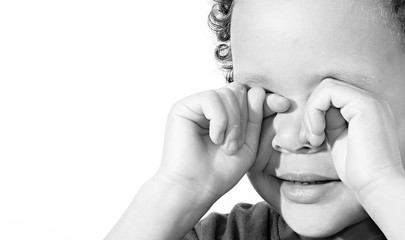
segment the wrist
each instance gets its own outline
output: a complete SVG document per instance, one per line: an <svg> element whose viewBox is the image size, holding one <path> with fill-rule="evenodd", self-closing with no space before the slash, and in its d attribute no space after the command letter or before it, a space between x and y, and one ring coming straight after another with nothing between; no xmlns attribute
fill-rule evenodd
<svg viewBox="0 0 405 240"><path fill-rule="evenodd" d="M405 221L405 210L404 206L405 198L405 173L399 171L386 177L377 183L370 185L369 190L356 195L359 201L365 210L381 230L388 239L404 239L402 232L397 230L402 228Z"/></svg>
<svg viewBox="0 0 405 240"><path fill-rule="evenodd" d="M142 240L181 239L200 219L209 209L215 200L208 198L203 198L198 196L198 189L193 189L179 183L174 179L158 172L141 187L131 204L106 239L137 239Z"/></svg>
<svg viewBox="0 0 405 240"><path fill-rule="evenodd" d="M173 196L179 196L183 203L183 207L189 206L195 208L207 208L207 211L221 196L217 195L210 191L207 187L203 186L196 181L183 177L180 175L166 171L162 169L158 169L160 170L150 179L150 183L162 189L169 194Z"/></svg>
<svg viewBox="0 0 405 240"><path fill-rule="evenodd" d="M394 193L405 187L405 172L401 169L402 170L395 171L390 174L385 175L384 177L372 182L365 187L355 193L357 200L364 206L372 205L370 203L378 203L379 200L386 197L391 198Z"/></svg>

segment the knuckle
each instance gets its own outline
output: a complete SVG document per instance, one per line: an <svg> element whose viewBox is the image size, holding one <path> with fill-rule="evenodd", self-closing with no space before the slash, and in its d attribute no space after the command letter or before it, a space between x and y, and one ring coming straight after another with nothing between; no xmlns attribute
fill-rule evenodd
<svg viewBox="0 0 405 240"><path fill-rule="evenodd" d="M228 137L232 139L237 138L239 137L242 132L242 128L241 128L240 124L234 123L232 125L231 123L229 127L228 125L227 133L228 131Z"/></svg>
<svg viewBox="0 0 405 240"><path fill-rule="evenodd" d="M241 127L240 123L232 123L230 126L230 128L238 130L242 129L241 128Z"/></svg>
<svg viewBox="0 0 405 240"><path fill-rule="evenodd" d="M228 88L229 87L225 87L221 89L222 91L220 92L226 95L232 95L233 93L232 89Z"/></svg>
<svg viewBox="0 0 405 240"><path fill-rule="evenodd" d="M228 99L233 99L234 94L232 90L231 89L227 87L222 87L224 88L221 88L215 91L216 94L218 98L220 98L226 101L230 100Z"/></svg>
<svg viewBox="0 0 405 240"><path fill-rule="evenodd" d="M185 108L184 101L185 103L185 99L180 99L182 100L177 100L171 107L169 111L169 114L173 115L174 114L179 111L184 109Z"/></svg>
<svg viewBox="0 0 405 240"><path fill-rule="evenodd" d="M331 90L334 88L336 88L338 85L335 80L331 78L327 78L322 81L321 82L319 85L320 88Z"/></svg>
<svg viewBox="0 0 405 240"><path fill-rule="evenodd" d="M349 109L343 111L342 114L346 114L350 116L359 116L357 117L365 120L365 121L378 115L379 115L385 111L387 104L384 100L380 99L377 98L370 94L364 94L360 95L353 101Z"/></svg>
<svg viewBox="0 0 405 240"><path fill-rule="evenodd" d="M189 114L195 115L195 114L187 105L186 101L183 99L184 100L180 100L174 103L169 110L168 114L169 118L170 119L179 117L186 118L188 118L186 117L191 115Z"/></svg>
<svg viewBox="0 0 405 240"><path fill-rule="evenodd" d="M262 94L266 94L264 89L260 87L253 86L253 87L249 89L248 94L254 94L254 95L262 93ZM271 95L272 95L272 93L268 94Z"/></svg>
<svg viewBox="0 0 405 240"><path fill-rule="evenodd" d="M218 92L214 90L209 90L205 92L204 95L205 95L204 97L208 99L218 99L219 95L218 97Z"/></svg>
<svg viewBox="0 0 405 240"><path fill-rule="evenodd" d="M242 84L238 82L233 82L228 85L227 86L227 87L232 89L237 92L242 93L246 92L246 87Z"/></svg>

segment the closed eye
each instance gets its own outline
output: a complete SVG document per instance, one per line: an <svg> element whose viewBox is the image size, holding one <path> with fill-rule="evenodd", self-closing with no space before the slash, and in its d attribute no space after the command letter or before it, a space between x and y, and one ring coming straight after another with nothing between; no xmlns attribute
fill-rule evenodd
<svg viewBox="0 0 405 240"><path fill-rule="evenodd" d="M358 88L366 91L369 87L370 83L372 80L371 78L365 75L357 73L347 72L349 73L339 72L334 72L336 73L329 74L329 76L325 78L330 78L343 82L347 84L352 85Z"/></svg>

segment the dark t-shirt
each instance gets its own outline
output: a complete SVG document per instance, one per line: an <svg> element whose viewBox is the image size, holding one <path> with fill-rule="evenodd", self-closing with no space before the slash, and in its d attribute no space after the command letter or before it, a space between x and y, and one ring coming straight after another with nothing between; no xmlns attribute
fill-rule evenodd
<svg viewBox="0 0 405 240"><path fill-rule="evenodd" d="M193 240L197 239L202 240L211 240L215 239L232 240L244 239L249 240L255 239L259 240L263 239L280 240L299 240L299 238L285 222L278 213L265 202L261 202L254 205L244 203L236 204L229 214L210 213L207 217L199 222L184 238L186 240Z"/></svg>

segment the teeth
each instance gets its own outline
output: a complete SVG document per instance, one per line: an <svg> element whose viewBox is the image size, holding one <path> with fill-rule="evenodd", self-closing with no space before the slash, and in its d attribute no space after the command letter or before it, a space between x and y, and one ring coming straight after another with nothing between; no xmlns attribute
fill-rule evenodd
<svg viewBox="0 0 405 240"><path fill-rule="evenodd" d="M289 181L295 184L307 185L314 184L321 184L325 182L320 181L307 182L295 181L291 180Z"/></svg>

